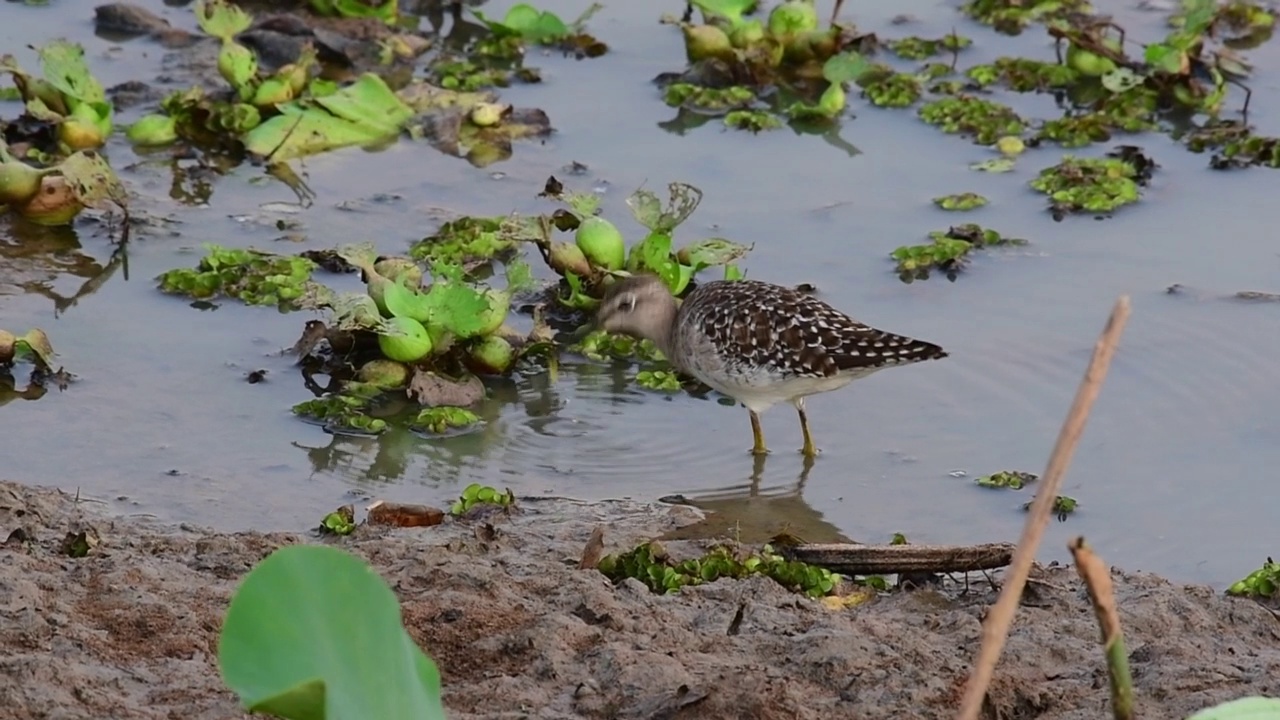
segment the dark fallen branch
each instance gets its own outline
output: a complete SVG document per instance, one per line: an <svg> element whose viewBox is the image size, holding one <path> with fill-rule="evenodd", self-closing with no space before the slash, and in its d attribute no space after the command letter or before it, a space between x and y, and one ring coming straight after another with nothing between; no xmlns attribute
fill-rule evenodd
<svg viewBox="0 0 1280 720"><path fill-rule="evenodd" d="M970 546L950 546L903 544L895 545L843 544L804 544L778 547L777 552L787 558L826 568L834 572L850 575L897 574L923 572L938 573L967 572L999 568L1010 564L1015 547L1013 543L990 543Z"/></svg>

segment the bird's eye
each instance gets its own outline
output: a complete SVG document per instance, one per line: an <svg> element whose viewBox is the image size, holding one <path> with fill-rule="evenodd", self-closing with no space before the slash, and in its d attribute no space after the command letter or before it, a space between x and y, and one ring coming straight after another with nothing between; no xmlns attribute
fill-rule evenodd
<svg viewBox="0 0 1280 720"><path fill-rule="evenodd" d="M636 303L636 299L635 295L628 294L623 297L620 302L620 308L625 312L631 312L635 309Z"/></svg>

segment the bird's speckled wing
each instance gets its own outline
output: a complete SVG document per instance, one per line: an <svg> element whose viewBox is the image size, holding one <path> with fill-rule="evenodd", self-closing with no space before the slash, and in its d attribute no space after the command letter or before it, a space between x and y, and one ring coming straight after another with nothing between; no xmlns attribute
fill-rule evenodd
<svg viewBox="0 0 1280 720"><path fill-rule="evenodd" d="M704 335L728 364L761 367L783 376L830 377L846 371L884 367L946 357L947 353L937 345L876 329L854 320L821 300L793 289L759 281L713 281L701 285L687 297L680 311L685 329Z"/></svg>

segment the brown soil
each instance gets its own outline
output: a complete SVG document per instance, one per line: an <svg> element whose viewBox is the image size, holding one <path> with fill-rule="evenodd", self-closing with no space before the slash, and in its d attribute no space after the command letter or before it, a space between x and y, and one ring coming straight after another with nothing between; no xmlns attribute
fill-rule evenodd
<svg viewBox="0 0 1280 720"><path fill-rule="evenodd" d="M614 588L596 571L575 569L577 560L595 525L607 527L606 551L615 551L694 521L699 511L677 506L527 499L518 514L497 523L495 536L459 523L421 529L362 529L334 543L369 559L402 599L406 627L441 667L451 718L951 718L980 638L981 620L995 593L983 580L962 588L891 593L861 607L835 611L788 592L768 579L721 581L662 597L631 581ZM238 579L277 546L320 540L307 534L250 532L227 534L108 515L57 490L0 482L0 539L21 527L30 541L12 538L0 551L0 716L21 718L206 719L244 718L235 697L222 687L215 659L220 621ZM1114 571L1141 718L1180 718L1216 702L1251 694L1280 695L1280 620L1253 601L1226 598L1206 587L1174 585L1154 575ZM1100 718L1109 716L1107 685L1094 617L1072 569L1039 568L1021 607L988 698L987 718ZM102 542L87 558L73 559L60 552L61 539L80 522L96 528ZM674 554L694 551L692 541L667 544Z"/></svg>

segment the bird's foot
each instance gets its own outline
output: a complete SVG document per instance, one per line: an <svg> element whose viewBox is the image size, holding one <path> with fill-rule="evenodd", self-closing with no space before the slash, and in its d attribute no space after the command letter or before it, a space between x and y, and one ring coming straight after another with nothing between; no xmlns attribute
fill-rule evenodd
<svg viewBox="0 0 1280 720"><path fill-rule="evenodd" d="M822 452L819 448L812 446L801 447L798 452L808 459L814 459Z"/></svg>
<svg viewBox="0 0 1280 720"><path fill-rule="evenodd" d="M760 446L756 446L748 450L749 453L755 457L764 457L770 454L770 452L766 447Z"/></svg>

